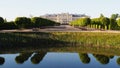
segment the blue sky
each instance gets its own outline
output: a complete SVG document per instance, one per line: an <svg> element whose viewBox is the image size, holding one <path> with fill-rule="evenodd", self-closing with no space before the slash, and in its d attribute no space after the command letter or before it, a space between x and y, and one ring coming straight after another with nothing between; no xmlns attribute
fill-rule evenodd
<svg viewBox="0 0 120 68"><path fill-rule="evenodd" d="M120 14L120 0L0 0L0 16L7 19L8 20L13 20L17 17L20 16L24 16L29 17L30 15L34 16L38 16L43 15L49 13L47 14L62 13L67 13L65 12L80 14L86 14L92 17L100 17L98 16L102 13L106 16L110 16L111 14L116 13Z"/></svg>

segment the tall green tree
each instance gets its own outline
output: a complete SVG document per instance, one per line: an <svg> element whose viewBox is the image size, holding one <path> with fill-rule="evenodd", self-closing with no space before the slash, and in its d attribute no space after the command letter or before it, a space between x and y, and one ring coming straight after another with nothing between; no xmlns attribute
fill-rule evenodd
<svg viewBox="0 0 120 68"><path fill-rule="evenodd" d="M101 13L99 18L104 18L104 15L102 14Z"/></svg>
<svg viewBox="0 0 120 68"><path fill-rule="evenodd" d="M91 21L91 28L96 28L100 29L102 25L101 21L100 23L100 18L93 18Z"/></svg>
<svg viewBox="0 0 120 68"><path fill-rule="evenodd" d="M87 25L90 25L91 23L91 19L89 18L84 18L84 23L85 21Z"/></svg>
<svg viewBox="0 0 120 68"><path fill-rule="evenodd" d="M118 24L116 20L114 19L110 19L110 30L117 30L118 28Z"/></svg>
<svg viewBox="0 0 120 68"><path fill-rule="evenodd" d="M111 15L111 19L117 20L116 19L118 18L119 14L113 14Z"/></svg>
<svg viewBox="0 0 120 68"><path fill-rule="evenodd" d="M120 19L118 19L117 22L118 26L120 26Z"/></svg>
<svg viewBox="0 0 120 68"><path fill-rule="evenodd" d="M100 18L100 20L102 24L106 31L109 27L110 22L109 18L105 17L101 17L103 18Z"/></svg>

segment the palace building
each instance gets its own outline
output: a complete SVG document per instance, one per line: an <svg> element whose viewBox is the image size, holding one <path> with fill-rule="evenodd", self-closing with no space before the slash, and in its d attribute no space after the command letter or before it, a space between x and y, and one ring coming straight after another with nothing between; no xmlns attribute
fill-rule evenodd
<svg viewBox="0 0 120 68"><path fill-rule="evenodd" d="M62 13L60 14L48 14L40 16L40 17L48 19L53 21L58 22L61 24L70 24L68 23L74 20L78 19L82 17L90 17L84 14L72 14L66 13Z"/></svg>

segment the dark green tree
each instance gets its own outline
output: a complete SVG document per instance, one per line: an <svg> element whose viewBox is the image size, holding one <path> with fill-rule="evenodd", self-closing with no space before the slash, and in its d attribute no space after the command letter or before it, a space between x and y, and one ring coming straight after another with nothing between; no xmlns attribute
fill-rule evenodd
<svg viewBox="0 0 120 68"><path fill-rule="evenodd" d="M101 17L103 18L100 18L100 20L103 26L104 29L105 27L105 30L109 29L109 26L110 22L109 18L105 17Z"/></svg>
<svg viewBox="0 0 120 68"><path fill-rule="evenodd" d="M104 18L104 15L102 14L101 13L99 18Z"/></svg>
<svg viewBox="0 0 120 68"><path fill-rule="evenodd" d="M111 15L111 19L117 20L116 19L118 18L119 14L113 14Z"/></svg>
<svg viewBox="0 0 120 68"><path fill-rule="evenodd" d="M34 23L34 27L40 27L41 25L41 18L39 17L34 17L32 18L31 19L32 23Z"/></svg>
<svg viewBox="0 0 120 68"><path fill-rule="evenodd" d="M92 24L91 23L91 19L89 18L84 18L84 22L88 25Z"/></svg>
<svg viewBox="0 0 120 68"><path fill-rule="evenodd" d="M17 27L17 26L12 20L11 22L7 22L3 23L0 25L0 29L16 29Z"/></svg>
<svg viewBox="0 0 120 68"><path fill-rule="evenodd" d="M0 24L5 22L4 21L4 20L1 16L0 18Z"/></svg>
<svg viewBox="0 0 120 68"><path fill-rule="evenodd" d="M15 20L16 25L17 23L18 28L26 28L30 27L30 26L32 23L30 18L24 17L17 17Z"/></svg>
<svg viewBox="0 0 120 68"><path fill-rule="evenodd" d="M31 18L31 19L34 24L34 27L38 27L47 26L54 26L55 24L59 24L55 22L50 20L38 17L35 17Z"/></svg>
<svg viewBox="0 0 120 68"><path fill-rule="evenodd" d="M110 19L110 27L108 27L112 30L118 30L118 24L115 19Z"/></svg>

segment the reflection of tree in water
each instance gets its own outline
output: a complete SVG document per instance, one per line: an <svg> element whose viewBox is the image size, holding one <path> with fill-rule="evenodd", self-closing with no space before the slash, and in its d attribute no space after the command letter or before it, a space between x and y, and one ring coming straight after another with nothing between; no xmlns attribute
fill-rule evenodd
<svg viewBox="0 0 120 68"><path fill-rule="evenodd" d="M79 52L80 61L81 59L82 63L86 64L90 63L90 59L88 55L88 54L83 53L85 54L80 54Z"/></svg>
<svg viewBox="0 0 120 68"><path fill-rule="evenodd" d="M0 57L0 65L3 65L5 61L6 60L2 57Z"/></svg>
<svg viewBox="0 0 120 68"><path fill-rule="evenodd" d="M20 53L20 55L18 57L17 55L15 59L16 63L21 64L23 64L26 60L27 62L28 58L34 53ZM36 53L31 57L31 61L33 64L37 64L42 60L46 53L47 52L39 52L41 53Z"/></svg>
<svg viewBox="0 0 120 68"><path fill-rule="evenodd" d="M15 59L16 63L21 64L28 60L28 58L33 54L31 53L20 53L20 55L18 57L17 55Z"/></svg>
<svg viewBox="0 0 120 68"><path fill-rule="evenodd" d="M113 56L107 56L111 59L113 59L115 57Z"/></svg>
<svg viewBox="0 0 120 68"><path fill-rule="evenodd" d="M42 60L46 54L46 52L39 52L41 53L37 53L31 58L31 62L34 64L39 64L41 62L39 61L43 61Z"/></svg>
<svg viewBox="0 0 120 68"><path fill-rule="evenodd" d="M120 65L120 57L118 57L116 62L117 62L118 65Z"/></svg>
<svg viewBox="0 0 120 68"><path fill-rule="evenodd" d="M94 57L102 64L108 64L110 59L109 60L110 57L103 55L93 54Z"/></svg>

